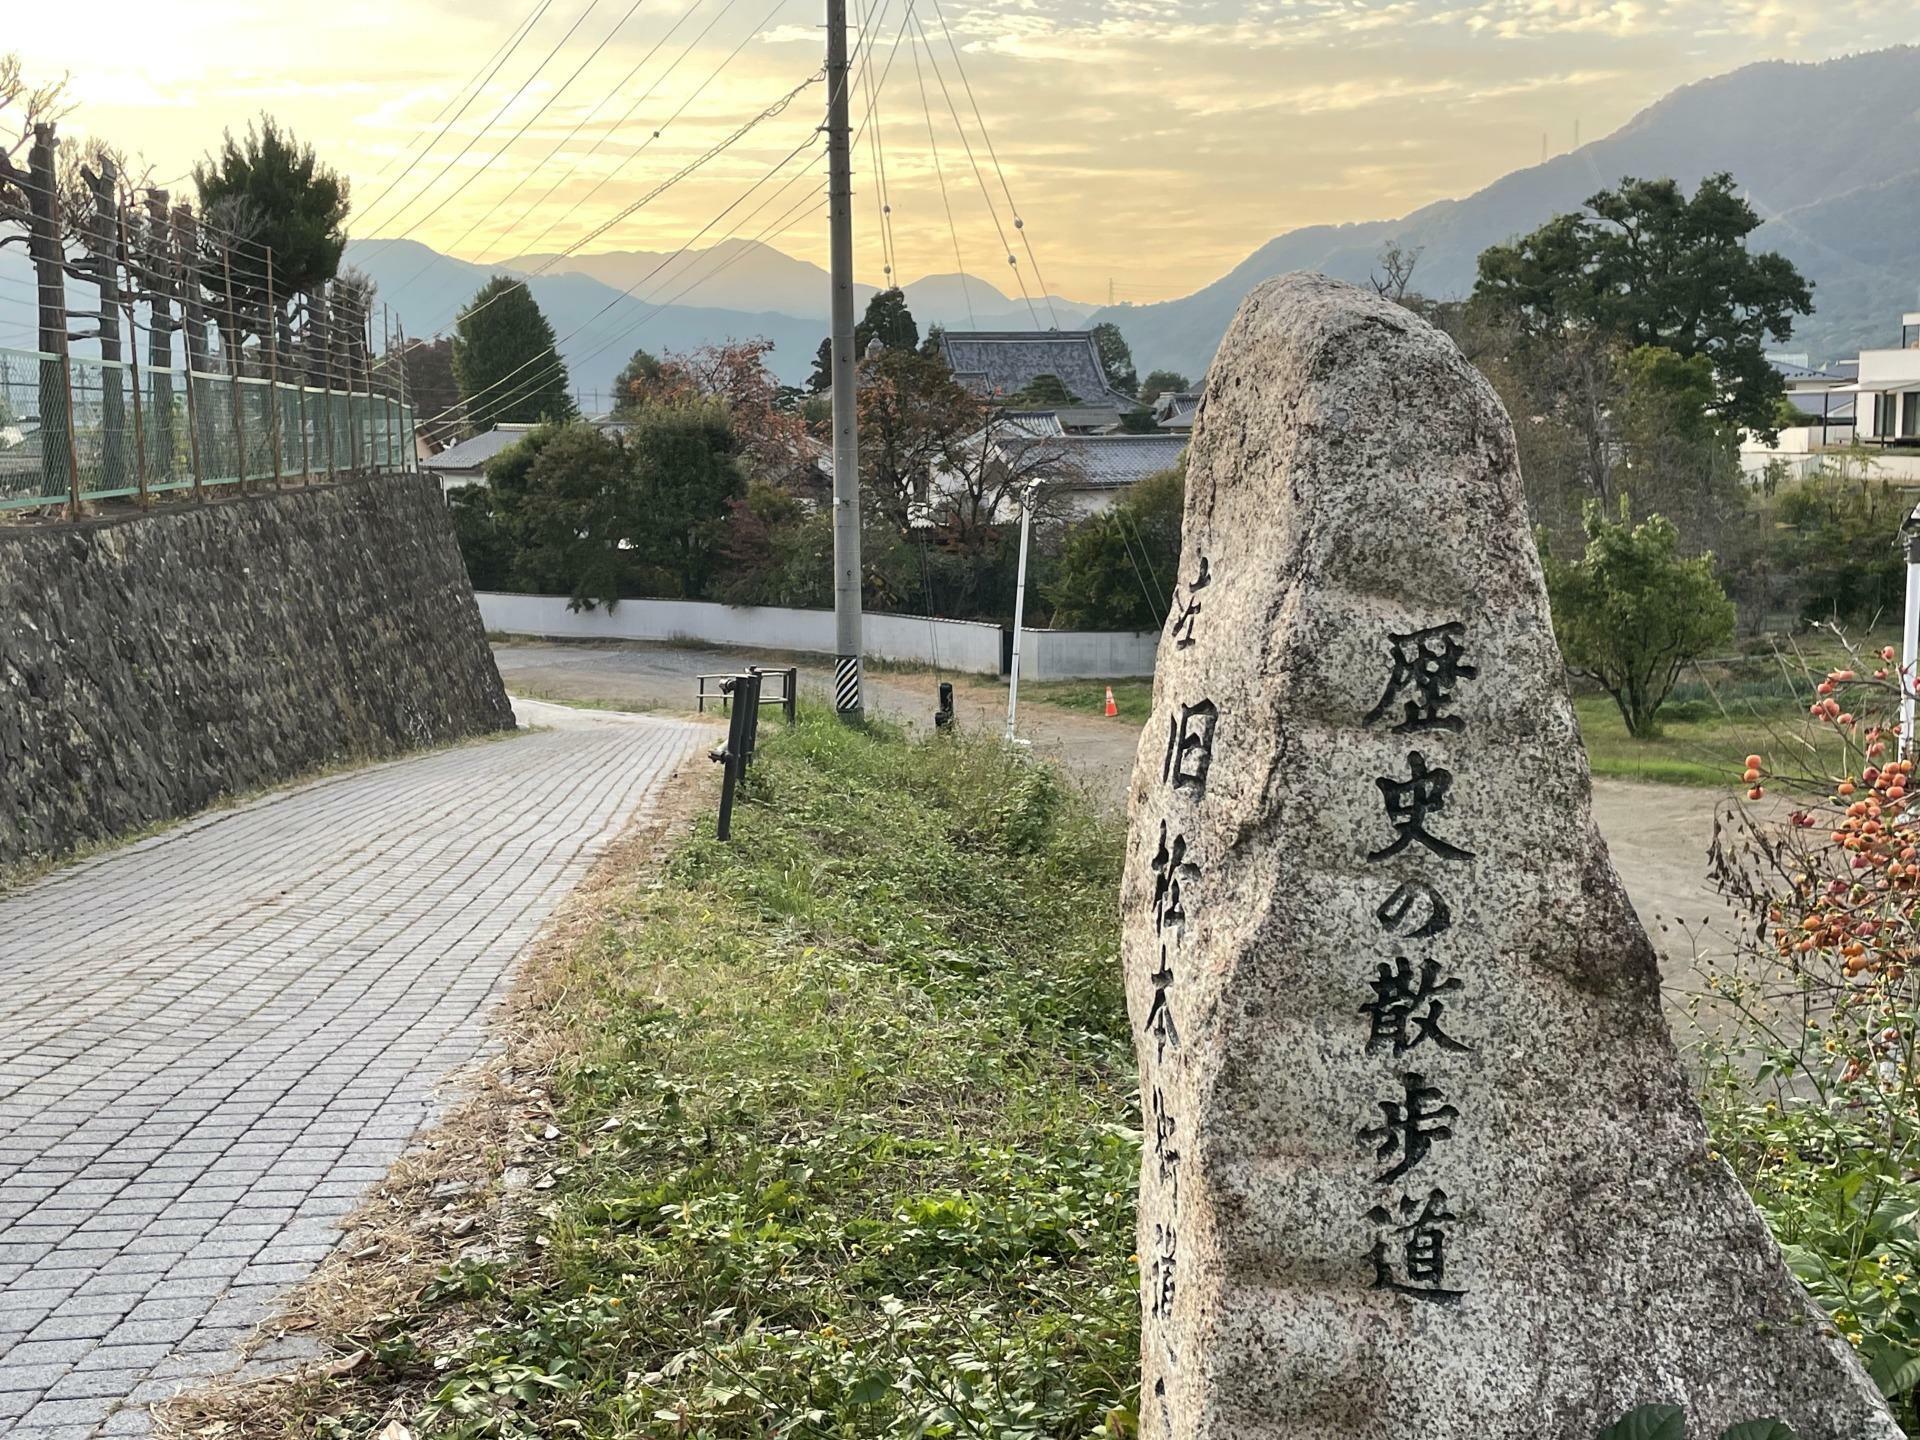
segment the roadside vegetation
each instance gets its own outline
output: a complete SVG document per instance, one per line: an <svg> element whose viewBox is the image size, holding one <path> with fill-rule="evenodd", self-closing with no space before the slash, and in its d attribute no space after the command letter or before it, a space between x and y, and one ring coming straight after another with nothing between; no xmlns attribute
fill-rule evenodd
<svg viewBox="0 0 1920 1440"><path fill-rule="evenodd" d="M912 742L881 726L862 733L804 712L799 726L764 738L727 846L704 817L663 868L641 864L602 883L561 949L536 966L533 1029L544 1033L546 1127L531 1126L538 1154L496 1236L341 1322L335 1359L295 1382L195 1402L183 1432L244 1415L246 1435L374 1436L397 1420L408 1435L457 1437L866 1435L1085 1436L1129 1426L1137 1383L1138 1291L1132 1253L1139 1124L1117 953L1118 827L1095 818L1047 769L963 738ZM509 1136L479 1152L505 1167ZM338 1257L314 1284L338 1285Z"/></svg>
<svg viewBox="0 0 1920 1440"><path fill-rule="evenodd" d="M1747 915L1749 939L1693 1002L1701 1025L1706 1109L1716 1146L1753 1194L1796 1274L1857 1352L1910 1434L1920 1434L1920 1085L1920 969L1920 866L1910 829L1915 761L1901 758L1893 731L1902 683L1893 646L1859 650L1808 681L1802 693L1810 721L1828 731L1827 774L1778 775L1756 744L1748 777L1764 807L1736 808L1714 851L1717 884Z"/></svg>

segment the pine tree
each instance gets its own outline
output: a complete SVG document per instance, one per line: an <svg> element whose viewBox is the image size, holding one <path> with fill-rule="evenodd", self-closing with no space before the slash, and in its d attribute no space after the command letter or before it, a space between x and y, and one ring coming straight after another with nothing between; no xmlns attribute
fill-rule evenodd
<svg viewBox="0 0 1920 1440"><path fill-rule="evenodd" d="M528 423L572 419L577 412L569 393L569 375L555 348L555 334L523 281L497 275L481 288L457 318L454 331L453 370L473 433L483 433L502 423Z"/></svg>

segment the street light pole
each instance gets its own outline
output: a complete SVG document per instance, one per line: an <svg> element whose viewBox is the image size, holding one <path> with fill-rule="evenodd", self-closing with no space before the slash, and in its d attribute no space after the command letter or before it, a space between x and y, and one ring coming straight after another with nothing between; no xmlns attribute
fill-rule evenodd
<svg viewBox="0 0 1920 1440"><path fill-rule="evenodd" d="M1011 744L1016 741L1016 724L1024 610L1031 518L1035 496L1042 482L1036 478L1028 482L1022 493L1021 508L1021 526L1017 573L1015 614L1010 669L1009 696L1005 739Z"/></svg>
<svg viewBox="0 0 1920 1440"><path fill-rule="evenodd" d="M849 74L846 0L827 0L828 155L830 204L831 336L834 580L836 657L835 704L841 719L855 723L862 717L860 520L855 377Z"/></svg>

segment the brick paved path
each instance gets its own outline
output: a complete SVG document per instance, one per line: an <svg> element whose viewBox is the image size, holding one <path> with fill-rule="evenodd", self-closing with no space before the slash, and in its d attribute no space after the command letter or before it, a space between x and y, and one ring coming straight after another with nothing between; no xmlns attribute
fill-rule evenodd
<svg viewBox="0 0 1920 1440"><path fill-rule="evenodd" d="M22 1439L144 1433L147 1402L241 1362L233 1347L333 1246L341 1218L433 1112L436 1082L484 1048L484 1010L503 987L510 964L590 863L707 731L680 722L521 704L522 718L551 729L378 766L272 795L53 875L0 899L0 1434Z"/></svg>

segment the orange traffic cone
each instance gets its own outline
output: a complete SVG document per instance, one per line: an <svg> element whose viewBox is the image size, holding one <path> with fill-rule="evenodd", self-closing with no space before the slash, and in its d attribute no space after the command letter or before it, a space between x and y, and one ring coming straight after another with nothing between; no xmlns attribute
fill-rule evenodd
<svg viewBox="0 0 1920 1440"><path fill-rule="evenodd" d="M1105 714L1108 718L1117 716L1117 704L1110 684L1105 691Z"/></svg>

